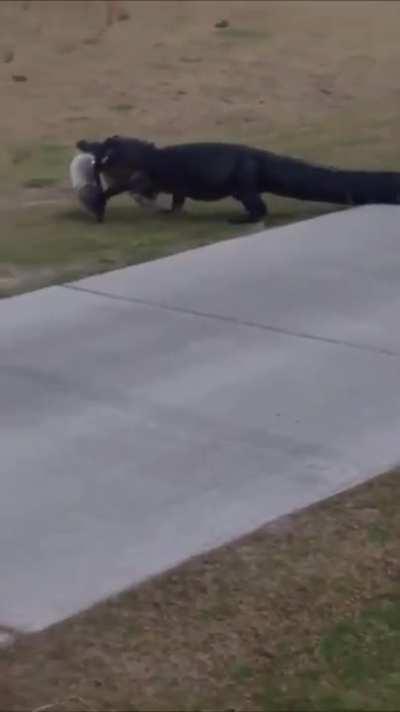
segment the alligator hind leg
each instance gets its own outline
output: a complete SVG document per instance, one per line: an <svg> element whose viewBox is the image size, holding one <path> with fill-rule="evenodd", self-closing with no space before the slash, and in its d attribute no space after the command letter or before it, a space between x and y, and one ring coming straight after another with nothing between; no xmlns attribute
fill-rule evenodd
<svg viewBox="0 0 400 712"><path fill-rule="evenodd" d="M233 197L242 203L247 213L247 216L241 216L230 221L237 224L250 223L256 223L262 220L267 214L267 206L261 197L259 192L260 188L259 173L257 162L252 158L247 158L236 168L237 180L237 185Z"/></svg>
<svg viewBox="0 0 400 712"><path fill-rule="evenodd" d="M268 214L268 212L266 204L259 194L255 193L250 194L240 195L235 195L235 198L243 205L247 212L247 215L239 216L230 220L231 223L236 224L256 223L264 219Z"/></svg>

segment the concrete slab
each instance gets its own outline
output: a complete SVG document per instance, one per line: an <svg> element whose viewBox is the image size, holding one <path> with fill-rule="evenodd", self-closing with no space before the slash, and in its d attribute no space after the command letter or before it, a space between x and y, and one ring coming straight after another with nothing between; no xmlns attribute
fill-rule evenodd
<svg viewBox="0 0 400 712"><path fill-rule="evenodd" d="M400 455L400 361L395 332L397 298L394 281L395 241L388 224L398 215L390 207L352 211L298 225L301 237L290 227L81 282L73 288L56 287L0 302L0 449L0 625L31 630L42 628L185 558L236 537L275 517L334 493L397 463ZM314 304L303 283L307 274L300 241L312 259L309 229L320 258L320 270L333 280L330 260L341 261L324 235L345 232L348 217L350 230L343 247L362 231L356 227L361 220L366 237L364 253L360 246L341 263L344 276L341 298L315 281ZM321 313L317 322L328 336L278 333L286 313L283 304L286 283L300 300L289 305L302 319L301 295L306 315ZM375 300L354 293L360 309L354 311L348 284L351 260L357 275L361 258L367 275L375 274L372 288ZM242 323L241 303L254 320L261 314L262 299L252 283L269 292L264 305L276 304L278 329ZM341 312L345 326L351 317L356 331L359 320L371 327L353 343L339 343ZM270 292L270 278L262 280L261 260L268 277L273 262L275 292ZM243 279L240 283L236 249L242 254ZM127 293L134 286L143 290L138 298ZM327 250L325 259L319 245L318 233ZM193 298L184 265L192 276ZM352 282L360 291L363 281L360 276ZM348 294L349 313L345 313L344 293ZM203 315L193 313L193 306L210 313ZM93 288L110 296L83 291ZM214 289L215 304L207 300ZM279 245L286 258L279 259Z"/></svg>
<svg viewBox="0 0 400 712"><path fill-rule="evenodd" d="M220 243L206 249L187 252L167 259L82 280L79 286L113 295L223 316L235 320L250 322L299 334L307 334L334 340L400 352L400 330L393 327L400 312L400 206L366 206L262 232L241 239Z"/></svg>

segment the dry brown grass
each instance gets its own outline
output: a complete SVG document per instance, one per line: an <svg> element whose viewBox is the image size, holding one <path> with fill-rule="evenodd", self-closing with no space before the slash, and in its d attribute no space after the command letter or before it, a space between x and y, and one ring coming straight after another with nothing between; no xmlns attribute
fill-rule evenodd
<svg viewBox="0 0 400 712"><path fill-rule="evenodd" d="M321 642L337 639L330 631L341 621L353 621L368 608L379 605L382 600L398 600L400 518L397 511L400 492L400 473L392 473L319 505L279 521L238 542L191 561L177 569L44 632L20 640L14 648L0 652L0 710L29 710L48 705L55 710L249 710L300 709L329 709L329 705L314 706L299 682L307 671L319 671L320 694L325 693L324 680L337 694L346 687L333 677L340 673L321 660ZM375 687L376 701L385 702L383 691ZM358 673L352 689L367 683ZM360 709L364 706L339 705L335 709ZM383 663L378 657L374 664L375 674ZM392 662L397 671L397 657Z"/></svg>
<svg viewBox="0 0 400 712"><path fill-rule="evenodd" d="M363 3L356 2L270 1L118 1L112 25L107 20L107 3L102 1L4 0L0 4L0 90L2 98L0 125L2 140L0 146L1 213L0 262L4 263L0 283L0 296L109 268L118 267L236 234L234 228L227 229L218 205L188 205L188 215L169 229L136 210L114 211L102 236L78 214L71 220L72 198L67 179L68 164L76 139L124 132L150 138L159 143L208 138L250 142L277 151L344 166L398 168L396 145L399 108L398 72L400 49L397 36L400 4L382 1ZM272 216L267 225L280 224L326 208L282 199L269 201ZM39 201L39 208L21 212L21 204ZM228 213L241 208L233 205L220 208ZM26 76L27 82L13 82L13 76ZM222 18L229 22L227 27L215 27ZM42 206L47 199L63 202Z"/></svg>
<svg viewBox="0 0 400 712"><path fill-rule="evenodd" d="M152 249L143 252L114 236L114 218L107 225L101 254L94 256L91 225L78 217L73 228L64 206L73 203L67 180L67 166L77 138L93 138L119 132L150 138L160 143L208 138L248 142L285 153L345 166L398 168L396 146L399 106L398 72L400 49L397 36L400 4L382 1L363 3L356 2L270 1L196 1L186 0L118 1L113 24L107 22L107 3L102 1L4 0L0 4L0 91L2 96L0 162L2 229L0 237L0 260L8 267L0 285L2 296L104 268L103 258L111 269L174 250L185 234L189 246L236 234L220 221L218 206L212 204L202 228L191 217L174 226L173 241L158 253ZM159 220L144 222L138 211L126 212L125 232L139 233L151 246L159 241ZM295 219L311 206L283 199L271 201L273 224ZM31 211L31 224L20 211L21 203L61 198L65 204ZM215 27L222 18L229 22L227 27ZM14 76L27 77L25 82L13 81ZM200 207L188 205L190 215Z"/></svg>
<svg viewBox="0 0 400 712"><path fill-rule="evenodd" d="M7 146L39 142L72 143L83 134L91 136L118 131L147 136L161 142L205 137L249 139L291 150L307 129L318 126L328 138L326 145L339 142L349 125L356 127L359 139L374 135L399 113L398 69L400 57L398 38L399 4L382 0L363 3L349 1L345 3L301 1L192 1L162 0L123 2L130 18L105 27L105 3L98 1L33 0L27 3L3 0L0 5L1 49L7 61L0 62L1 117L2 149L7 155ZM221 18L229 19L229 27L219 30L214 24ZM26 75L27 82L13 82L12 75ZM337 153L338 160L347 159L348 148ZM397 136L392 134L392 150Z"/></svg>

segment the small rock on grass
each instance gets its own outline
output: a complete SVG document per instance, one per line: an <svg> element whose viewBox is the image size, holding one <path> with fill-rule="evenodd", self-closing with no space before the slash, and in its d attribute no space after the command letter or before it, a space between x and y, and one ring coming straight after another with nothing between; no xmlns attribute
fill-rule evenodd
<svg viewBox="0 0 400 712"><path fill-rule="evenodd" d="M222 29L229 27L230 24L228 20L224 19L222 19L218 21L214 24L215 28Z"/></svg>

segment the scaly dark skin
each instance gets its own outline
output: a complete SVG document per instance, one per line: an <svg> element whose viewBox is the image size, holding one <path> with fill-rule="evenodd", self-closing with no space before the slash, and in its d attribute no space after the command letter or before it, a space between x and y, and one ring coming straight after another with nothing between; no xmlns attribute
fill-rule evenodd
<svg viewBox="0 0 400 712"><path fill-rule="evenodd" d="M124 191L140 192L144 191L172 194L172 212L182 208L186 199L205 201L214 201L231 197L242 203L247 213L230 222L241 223L253 223L264 219L267 214L267 206L261 195L266 192L298 199L348 205L359 205L375 203L398 204L400 200L400 174L393 172L365 171L353 171L315 165L262 150L242 145L219 143L192 143L159 148L153 144L138 139L114 136L105 140L97 149L97 169L101 172L119 172L121 183L105 194L105 199Z"/></svg>

